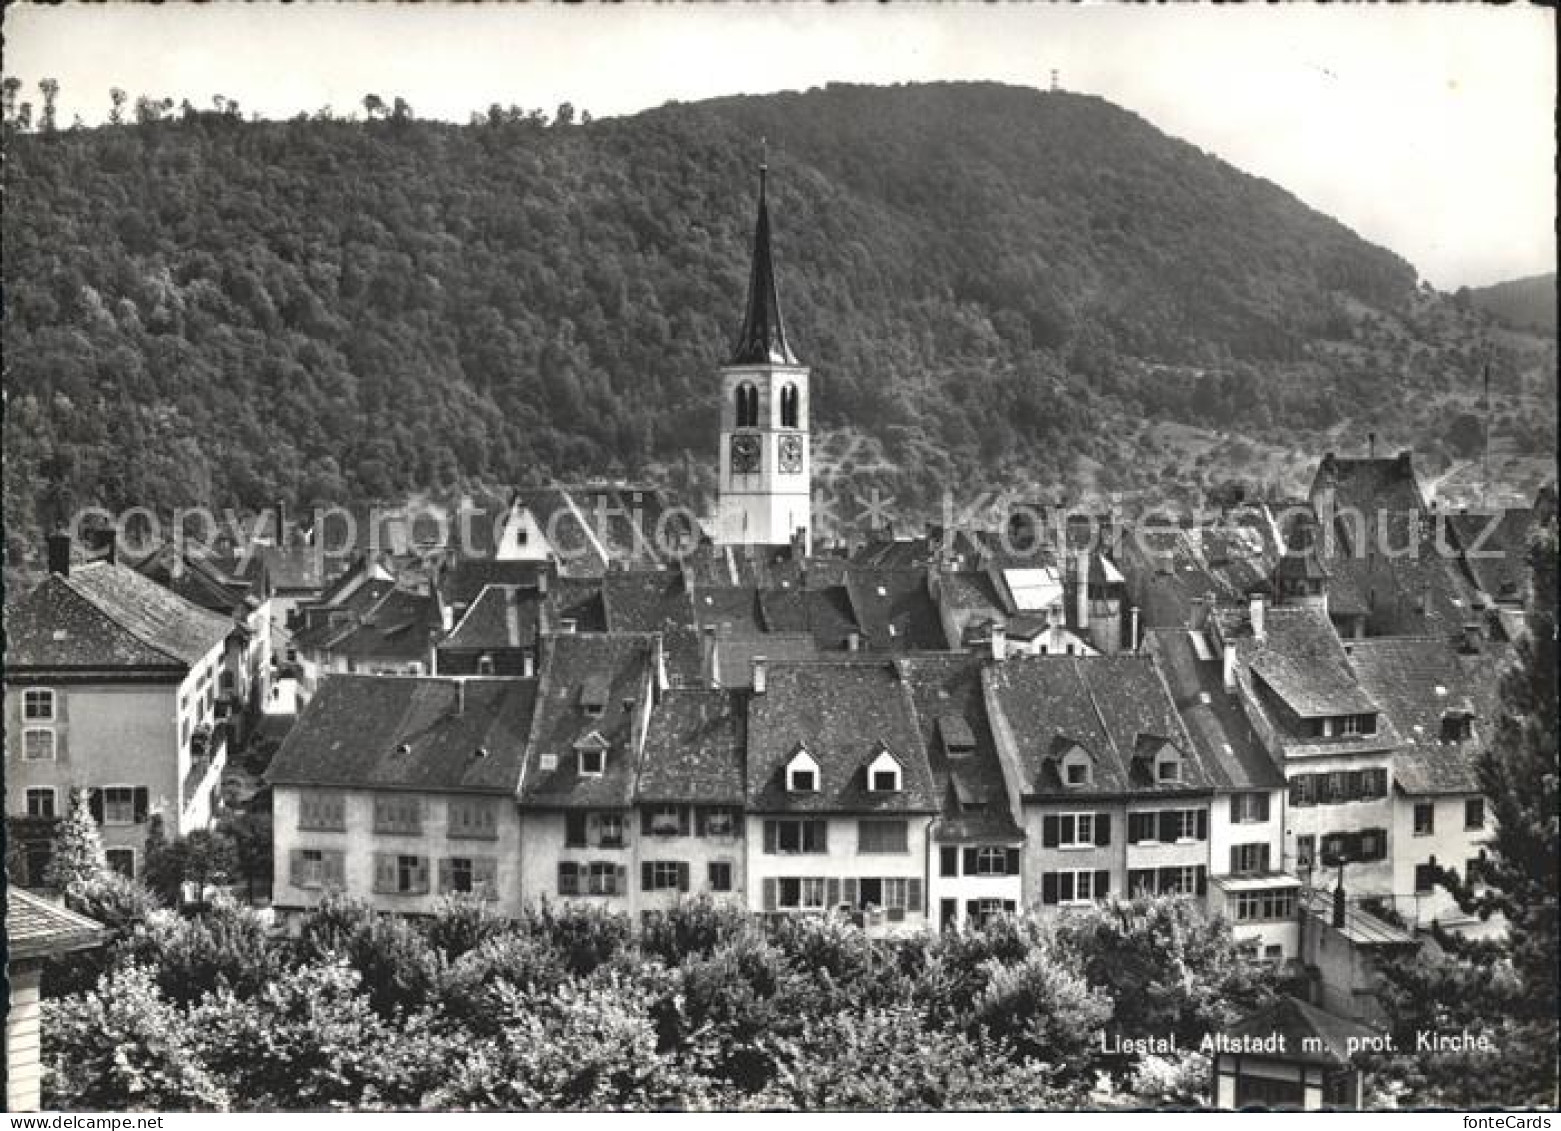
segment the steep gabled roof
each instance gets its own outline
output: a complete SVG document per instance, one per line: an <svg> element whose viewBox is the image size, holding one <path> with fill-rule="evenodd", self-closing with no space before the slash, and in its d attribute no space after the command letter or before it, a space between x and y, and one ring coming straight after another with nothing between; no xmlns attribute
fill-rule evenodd
<svg viewBox="0 0 1561 1131"><path fill-rule="evenodd" d="M611 572L602 579L602 598L608 632L651 632L673 627L691 628L696 624L690 590L679 573L668 571Z"/></svg>
<svg viewBox="0 0 1561 1131"><path fill-rule="evenodd" d="M989 724L980 673L983 660L974 654L950 654L909 656L897 662L904 681L909 687L929 766L943 811L933 830L936 837L944 841L1019 841L1025 835L1012 819L1004 777ZM969 803L980 804L980 811L967 811ZM952 757L948 745L961 748Z"/></svg>
<svg viewBox="0 0 1561 1131"><path fill-rule="evenodd" d="M948 644L937 608L928 591L926 571L853 567L848 574L846 585L854 618L861 627L868 648L879 651L901 652L944 649Z"/></svg>
<svg viewBox="0 0 1561 1131"><path fill-rule="evenodd" d="M1375 713L1379 706L1361 687L1342 644L1326 613L1316 607L1284 606L1264 608L1264 634L1261 641L1254 636L1248 609L1218 609L1215 613L1223 640L1236 644L1239 658L1293 711L1302 718Z"/></svg>
<svg viewBox="0 0 1561 1131"><path fill-rule="evenodd" d="M940 808L909 692L892 662L881 660L774 663L768 666L766 691L750 696L748 709L747 786L749 808L763 812L933 813ZM815 793L790 793L785 788L784 767L801 744L820 765L820 788ZM902 789L894 794L868 791L865 768L886 748L902 764Z"/></svg>
<svg viewBox="0 0 1561 1131"><path fill-rule="evenodd" d="M1491 656L1473 657L1485 663L1463 664L1450 642L1437 638L1366 638L1349 642L1350 662L1362 684L1392 720L1405 747L1393 754L1394 781L1404 792L1415 795L1479 793L1477 768L1479 753L1494 731L1502 662ZM1444 741L1442 726L1445 715L1466 713L1474 719L1472 737L1461 741Z"/></svg>
<svg viewBox="0 0 1561 1131"><path fill-rule="evenodd" d="M794 366L799 364L787 341L779 303L772 249L766 189L767 171L761 164L758 207L752 264L744 320L729 360L728 365L775 364Z"/></svg>
<svg viewBox="0 0 1561 1131"><path fill-rule="evenodd" d="M667 691L651 716L635 795L638 803L687 803L738 806L744 802L745 695L736 691L688 688Z"/></svg>
<svg viewBox="0 0 1561 1131"><path fill-rule="evenodd" d="M1215 789L1270 789L1284 786L1284 774L1264 749L1234 693L1224 690L1222 664L1217 654L1208 659L1201 658L1190 629L1154 629L1145 634L1145 650L1157 661L1188 733L1199 752Z"/></svg>
<svg viewBox="0 0 1561 1131"><path fill-rule="evenodd" d="M537 693L537 680L505 679L462 680L430 677L327 675L277 753L266 776L271 784L331 786L370 789L410 789L512 793L517 786Z"/></svg>
<svg viewBox="0 0 1561 1131"><path fill-rule="evenodd" d="M538 589L540 576L549 572L550 567L544 562L461 558L438 579L442 596L450 605L470 607L488 586L507 586Z"/></svg>
<svg viewBox="0 0 1561 1131"><path fill-rule="evenodd" d="M486 650L535 647L540 623L542 595L534 588L505 585L488 585L470 605L447 637L440 644L440 649Z"/></svg>
<svg viewBox="0 0 1561 1131"><path fill-rule="evenodd" d="M6 615L7 665L12 668L189 668L218 646L234 628L233 621L200 608L127 566L98 561L75 567L68 577L53 573L45 582L7 607Z"/></svg>
<svg viewBox="0 0 1561 1131"><path fill-rule="evenodd" d="M1022 792L1026 796L1055 799L1103 794L1181 794L1210 789L1213 781L1200 752L1183 727L1168 688L1151 658L1138 656L1014 656L981 670L988 706L999 741L1011 743ZM1144 737L1171 742L1184 757L1181 781L1163 784L1134 770L1134 755ZM1060 754L1076 745L1090 755L1095 766L1093 783L1088 788L1065 787L1059 772Z"/></svg>
<svg viewBox="0 0 1561 1131"><path fill-rule="evenodd" d="M523 805L544 808L625 807L632 802L642 735L635 728L651 692L654 675L654 638L646 634L579 633L544 636L540 690L519 797ZM594 733L609 744L602 777L578 774L577 743ZM599 712L582 701L586 696L601 703Z"/></svg>

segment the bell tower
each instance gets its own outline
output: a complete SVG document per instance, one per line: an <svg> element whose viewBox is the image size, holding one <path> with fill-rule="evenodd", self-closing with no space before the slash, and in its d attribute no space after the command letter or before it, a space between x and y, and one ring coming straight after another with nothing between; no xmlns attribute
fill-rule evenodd
<svg viewBox="0 0 1561 1131"><path fill-rule="evenodd" d="M720 489L716 541L725 545L787 545L800 535L804 553L811 553L810 443L809 369L798 361L787 341L778 298L766 195L767 166L761 162L753 257L744 322L729 360L721 369Z"/></svg>

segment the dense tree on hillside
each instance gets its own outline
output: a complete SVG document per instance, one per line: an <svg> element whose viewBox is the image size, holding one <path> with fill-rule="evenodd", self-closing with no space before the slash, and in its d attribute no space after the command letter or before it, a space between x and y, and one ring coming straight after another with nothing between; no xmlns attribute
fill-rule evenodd
<svg viewBox="0 0 1561 1131"><path fill-rule="evenodd" d="M1457 350L1479 323L1416 286L1412 268L1265 182L1249 177L1098 98L974 83L885 89L833 86L805 94L726 99L588 123L566 102L555 116L496 105L470 127L417 120L402 98L370 94L358 123L326 113L289 122L244 122L228 95L175 114L137 110L134 124L54 132L52 86L44 89L48 137L27 128L14 90L7 95L3 283L7 384L5 504L9 527L30 533L79 505L262 505L609 473L658 476L689 459L709 484L718 413L713 372L735 333L748 267L758 137L769 137L781 287L793 343L815 370L815 427L861 429L885 454L874 483L912 507L948 484L1070 483L1081 456L1129 489L1158 475L1131 456L1123 420L1175 419L1285 438L1338 423L1343 404L1363 427L1379 417L1440 436L1442 421L1404 424L1405 409L1464 379ZM1414 367L1389 358L1408 341L1425 351ZM1366 318L1392 328L1367 341Z"/></svg>

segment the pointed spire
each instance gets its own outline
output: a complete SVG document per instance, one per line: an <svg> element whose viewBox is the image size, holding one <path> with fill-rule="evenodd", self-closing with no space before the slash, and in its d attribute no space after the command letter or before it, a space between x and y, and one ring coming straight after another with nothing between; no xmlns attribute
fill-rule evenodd
<svg viewBox="0 0 1561 1131"><path fill-rule="evenodd" d="M767 202L767 146L761 141L763 155L759 169L759 197L753 256L745 318L729 364L734 365L759 364L799 365L787 342L780 309L774 269Z"/></svg>

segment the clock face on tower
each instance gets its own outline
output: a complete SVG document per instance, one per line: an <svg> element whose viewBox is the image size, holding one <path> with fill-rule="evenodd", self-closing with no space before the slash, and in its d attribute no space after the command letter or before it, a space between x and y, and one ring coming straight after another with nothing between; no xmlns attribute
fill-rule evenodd
<svg viewBox="0 0 1561 1131"><path fill-rule="evenodd" d="M801 437L797 435L785 435L780 439L778 453L779 467L782 472L795 474L802 472L803 460L803 442Z"/></svg>
<svg viewBox="0 0 1561 1131"><path fill-rule="evenodd" d="M730 448L732 472L742 474L752 473L759 470L761 461L761 449L759 437L751 434L739 434L732 437Z"/></svg>

